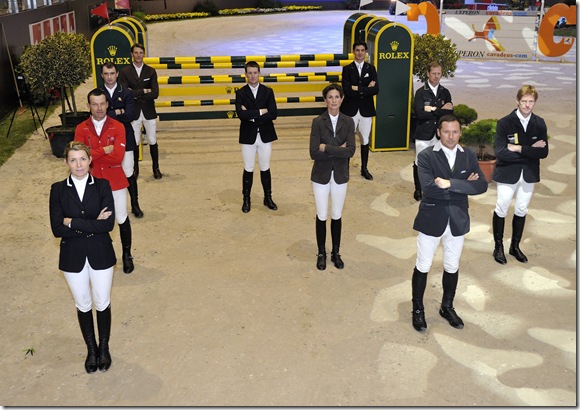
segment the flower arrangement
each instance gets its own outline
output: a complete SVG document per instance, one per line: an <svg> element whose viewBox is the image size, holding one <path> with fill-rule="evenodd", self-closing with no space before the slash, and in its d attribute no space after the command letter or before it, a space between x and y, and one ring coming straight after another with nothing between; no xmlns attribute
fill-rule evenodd
<svg viewBox="0 0 580 410"><path fill-rule="evenodd" d="M242 15L249 14L260 14L285 12L321 10L322 6L285 6L287 7L269 8L253 8L227 9L219 10L218 14L222 16ZM145 15L145 22L155 22L175 20L209 17L212 14L205 12L193 12L189 13L157 14Z"/></svg>

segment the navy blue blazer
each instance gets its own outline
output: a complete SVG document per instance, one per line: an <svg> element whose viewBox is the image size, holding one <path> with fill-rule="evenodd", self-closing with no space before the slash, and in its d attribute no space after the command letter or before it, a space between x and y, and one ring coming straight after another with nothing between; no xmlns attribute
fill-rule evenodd
<svg viewBox="0 0 580 410"><path fill-rule="evenodd" d="M260 83L258 87L256 98L254 98L252 91L248 84L236 91L236 98L235 103L237 116L241 120L239 131L239 143L253 145L256 140L258 131L263 142L267 143L277 140L277 136L273 122L277 117L277 107L274 95L272 89ZM260 115L259 110L265 108L269 111L265 115ZM241 109L242 104L247 110Z"/></svg>
<svg viewBox="0 0 580 410"><path fill-rule="evenodd" d="M151 120L157 117L155 102L159 95L159 91L158 78L156 70L144 63L139 77L133 64L129 64L121 69L119 73L118 81L132 91L135 101L135 107L134 120L138 119L142 110L145 119ZM151 89L150 93L145 94L143 89Z"/></svg>
<svg viewBox="0 0 580 410"><path fill-rule="evenodd" d="M523 171L524 180L529 183L536 183L540 181L540 159L546 158L549 151L547 133L547 127L544 120L540 117L532 113L525 132L514 109L510 114L498 121L496 131L494 146L497 160L492 179L498 183L515 184L519 179ZM514 144L518 144L522 146L522 153L509 151L507 147L508 142ZM530 146L540 140L546 141L546 146L542 148Z"/></svg>
<svg viewBox="0 0 580 410"><path fill-rule="evenodd" d="M379 86L377 73L375 67L364 61L360 76L354 60L353 62L343 67L342 76L342 86L345 96L340 108L341 112L352 117L356 115L359 110L363 117L371 117L376 116L376 111L373 97L379 93ZM375 86L369 87L370 81L375 81ZM359 86L357 91L352 90L353 85Z"/></svg>
<svg viewBox="0 0 580 410"><path fill-rule="evenodd" d="M116 264L116 258L109 232L113 229L115 221L113 195L108 181L89 175L82 202L70 175L66 180L52 184L49 205L51 227L54 236L61 238L60 246L59 269L68 272L80 272L84 266L87 257L93 269L100 270L108 268ZM96 220L101 210L106 207L113 213L105 220ZM65 217L72 218L71 229L64 225L63 221Z"/></svg>
<svg viewBox="0 0 580 410"><path fill-rule="evenodd" d="M131 122L133 121L135 113L135 106L133 94L129 89L118 82L112 96L110 95L108 90L104 84L99 88L105 93L108 102L107 115L112 118L120 122L124 125L126 134L126 147L125 151L133 151L137 147L135 139L134 132ZM114 111L118 109L123 109L124 113L117 115Z"/></svg>
<svg viewBox="0 0 580 410"><path fill-rule="evenodd" d="M439 140L435 145L427 148L420 152L418 156L418 170L423 196L419 206L419 210L414 222L413 229L430 236L438 237L442 235L449 223L452 236L462 236L470 231L470 220L468 210L468 195L477 195L487 191L488 185L484 175L479 166L476 155L473 151L458 146L454 168L450 168L447 158L442 148L441 142ZM450 189L443 189L437 186L433 180L438 177L449 180L451 184ZM479 179L475 181L466 180L473 171L479 175Z"/></svg>
<svg viewBox="0 0 580 410"><path fill-rule="evenodd" d="M438 120L444 115L449 114L453 114L453 109L449 110L440 108L445 104L452 101L450 91L439 83L437 90L437 95L434 94L429 85L426 83L416 91L413 105L417 124L414 136L415 140L424 140L429 141L436 135L436 131L438 124ZM435 107L436 111L425 111L425 106Z"/></svg>

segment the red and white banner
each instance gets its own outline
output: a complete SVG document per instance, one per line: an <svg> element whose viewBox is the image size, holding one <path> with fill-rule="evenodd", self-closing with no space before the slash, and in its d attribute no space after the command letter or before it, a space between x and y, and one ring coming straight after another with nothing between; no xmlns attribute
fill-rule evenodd
<svg viewBox="0 0 580 410"><path fill-rule="evenodd" d="M34 23L29 25L30 44L33 45L38 43L45 38L59 31L67 33L72 33L76 32L75 15L73 11Z"/></svg>

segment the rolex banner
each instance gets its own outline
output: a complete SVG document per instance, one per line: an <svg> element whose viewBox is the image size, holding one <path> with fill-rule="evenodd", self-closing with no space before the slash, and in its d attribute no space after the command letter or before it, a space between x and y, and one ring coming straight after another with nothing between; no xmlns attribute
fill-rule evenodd
<svg viewBox="0 0 580 410"><path fill-rule="evenodd" d="M94 34L91 41L91 48L93 71L93 77L95 82L95 86L99 87L103 84L103 80L100 74L102 65L107 62L111 62L116 65L118 71L125 66L131 64L132 60L131 55L131 45L135 42L133 33L124 26L116 25L102 27Z"/></svg>
<svg viewBox="0 0 580 410"><path fill-rule="evenodd" d="M411 107L412 87L413 36L408 27L385 20L377 23L372 26L367 38L369 46L369 55L371 63L376 66L379 85L379 94L375 97L375 101L377 114L373 122L370 147L372 151L408 150L409 146L409 134Z"/></svg>

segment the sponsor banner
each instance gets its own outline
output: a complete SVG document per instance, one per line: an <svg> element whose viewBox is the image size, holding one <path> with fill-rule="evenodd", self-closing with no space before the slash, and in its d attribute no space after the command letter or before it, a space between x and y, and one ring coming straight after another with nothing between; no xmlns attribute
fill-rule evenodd
<svg viewBox="0 0 580 410"><path fill-rule="evenodd" d="M33 45L38 43L45 38L59 31L67 33L72 33L76 32L75 16L74 12L69 12L46 19L29 25L30 44Z"/></svg>
<svg viewBox="0 0 580 410"><path fill-rule="evenodd" d="M454 13L449 13L445 18L444 35L456 44L458 52L462 58L505 59L531 60L534 52L535 31L537 12L454 10Z"/></svg>

